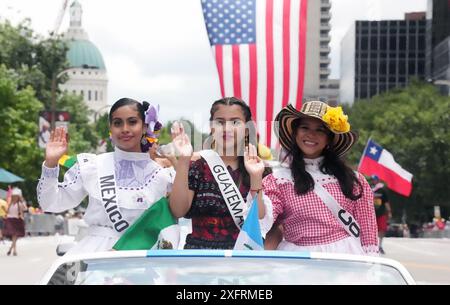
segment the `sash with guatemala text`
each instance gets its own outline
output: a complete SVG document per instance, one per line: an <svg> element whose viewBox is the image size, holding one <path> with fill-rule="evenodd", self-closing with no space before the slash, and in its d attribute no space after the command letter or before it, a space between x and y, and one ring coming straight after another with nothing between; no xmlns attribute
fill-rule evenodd
<svg viewBox="0 0 450 305"><path fill-rule="evenodd" d="M244 217L243 210L244 200L238 188L234 182L225 165L223 161L220 157L215 151L211 150L204 150L200 151L200 155L205 159L218 185L228 209L237 227L238 227L240 230L244 221Z"/></svg>
<svg viewBox="0 0 450 305"><path fill-rule="evenodd" d="M98 180L99 189L102 206L103 206L107 215L113 226L114 230L120 233L125 230L129 227L129 223L124 219L119 209L117 202L118 202L116 182L114 171L114 153L104 153L97 156Z"/></svg>

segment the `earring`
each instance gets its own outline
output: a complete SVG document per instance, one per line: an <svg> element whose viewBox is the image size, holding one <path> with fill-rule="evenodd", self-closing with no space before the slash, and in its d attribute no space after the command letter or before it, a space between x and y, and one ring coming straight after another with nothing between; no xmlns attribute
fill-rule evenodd
<svg viewBox="0 0 450 305"><path fill-rule="evenodd" d="M150 148L152 145L152 144L149 140L144 134L143 137L141 139L141 151L144 152L148 152Z"/></svg>
<svg viewBox="0 0 450 305"><path fill-rule="evenodd" d="M141 139L141 144L144 145L148 144L148 141L145 135L144 133Z"/></svg>

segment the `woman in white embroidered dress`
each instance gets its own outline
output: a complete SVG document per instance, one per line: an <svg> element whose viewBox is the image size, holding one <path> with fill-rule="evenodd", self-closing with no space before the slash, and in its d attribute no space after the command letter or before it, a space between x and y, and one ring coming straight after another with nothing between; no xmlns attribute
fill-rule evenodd
<svg viewBox="0 0 450 305"><path fill-rule="evenodd" d="M274 225L266 241L266 249L272 249L327 252L367 255L378 255L377 231L372 192L364 177L347 166L342 157L357 140L357 135L350 130L350 126L340 107L331 107L320 101L305 102L300 112L290 105L281 110L276 119L275 129L278 129L278 137L286 155L281 167L263 180L264 193L272 200L273 207ZM359 226L359 230L353 230L355 236L348 232L319 195L320 184L335 200L339 205L349 213ZM346 214L344 219L347 223L349 218ZM280 244L281 236L285 237Z"/></svg>
<svg viewBox="0 0 450 305"><path fill-rule="evenodd" d="M67 152L68 144L65 129L57 128L52 133L46 148L45 162L43 163L41 177L37 187L38 201L42 208L47 212L59 213L78 206L85 197L89 196L89 203L83 219L89 226L88 235L73 248L68 251L69 254L110 250L115 243L128 226L132 224L145 210L170 191L173 178L168 170L164 169L151 159L147 151L149 146L146 137L149 132L146 117L149 104L145 102L143 104L128 98L122 98L113 105L109 114L110 131L115 150L113 154L113 164L105 164L97 162L101 155L97 156L93 154L79 154L75 165L66 172L63 182L58 182L59 169L58 164L59 159ZM99 187L99 171L103 171L107 167L115 177L116 191L105 189L102 194ZM126 224L118 227L118 223ZM111 196L114 192L116 197Z"/></svg>

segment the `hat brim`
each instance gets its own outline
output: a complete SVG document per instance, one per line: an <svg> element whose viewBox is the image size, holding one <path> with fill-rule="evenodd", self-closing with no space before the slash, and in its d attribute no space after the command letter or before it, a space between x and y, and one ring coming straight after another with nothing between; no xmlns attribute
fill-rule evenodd
<svg viewBox="0 0 450 305"><path fill-rule="evenodd" d="M293 139L292 135L294 131L293 130L292 125L295 120L306 117L319 119L323 121L320 117L311 115L307 115L299 111L289 104L280 111L277 115L275 119L275 123L274 130L279 139L281 146L289 151L291 151L293 143ZM332 143L330 145L332 150L340 157L344 156L357 141L358 139L358 135L355 131L351 131L344 133L336 133L330 130L334 135Z"/></svg>

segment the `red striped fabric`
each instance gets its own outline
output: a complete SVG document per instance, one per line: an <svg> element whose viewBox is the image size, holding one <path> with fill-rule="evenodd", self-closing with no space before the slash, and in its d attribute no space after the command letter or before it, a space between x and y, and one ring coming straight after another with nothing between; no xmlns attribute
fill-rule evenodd
<svg viewBox="0 0 450 305"><path fill-rule="evenodd" d="M217 66L222 96L236 96L246 101L250 106L253 116L256 121L261 142L271 147L275 147L277 142L273 130L273 120L278 112L289 103L300 109L303 93L306 44L306 30L307 0L202 0L202 4L205 21Z"/></svg>

